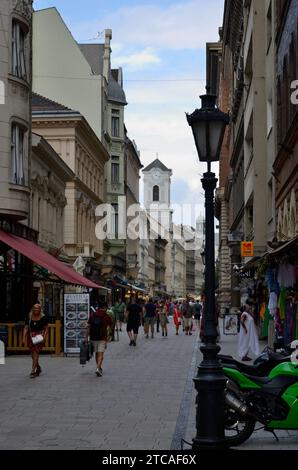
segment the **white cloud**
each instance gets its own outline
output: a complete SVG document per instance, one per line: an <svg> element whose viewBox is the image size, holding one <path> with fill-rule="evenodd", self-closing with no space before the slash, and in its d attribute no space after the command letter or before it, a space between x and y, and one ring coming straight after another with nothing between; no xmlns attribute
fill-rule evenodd
<svg viewBox="0 0 298 470"><path fill-rule="evenodd" d="M127 66L131 70L137 70L142 69L149 65L156 64L160 64L161 60L154 52L152 48L148 47L141 51L131 54L132 55L113 56L113 66Z"/></svg>
<svg viewBox="0 0 298 470"><path fill-rule="evenodd" d="M166 6L146 5L138 5L124 6L110 14L105 15L88 22L81 22L73 25L73 32L76 38L81 38L88 37L91 31L95 31L109 27L113 29L113 40L122 41L124 37L126 44L140 45L178 50L181 49L191 49L204 48L206 42L218 39L218 27L222 22L222 14L223 0L192 0L190 1L183 1Z"/></svg>

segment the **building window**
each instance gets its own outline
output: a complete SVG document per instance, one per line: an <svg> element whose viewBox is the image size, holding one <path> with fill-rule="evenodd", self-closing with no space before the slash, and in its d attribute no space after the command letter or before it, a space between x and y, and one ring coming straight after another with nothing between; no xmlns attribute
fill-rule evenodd
<svg viewBox="0 0 298 470"><path fill-rule="evenodd" d="M111 181L114 185L115 184L119 183L119 171L120 165L117 163L112 163L111 166Z"/></svg>
<svg viewBox="0 0 298 470"><path fill-rule="evenodd" d="M26 79L26 69L25 48L25 44L27 33L24 25L17 21L13 19L12 26L12 58L11 56L12 62L12 75L22 79Z"/></svg>
<svg viewBox="0 0 298 470"><path fill-rule="evenodd" d="M114 211L112 215L112 232L115 236L115 238L118 238L118 204L112 204Z"/></svg>
<svg viewBox="0 0 298 470"><path fill-rule="evenodd" d="M115 137L119 137L119 117L112 116L112 136Z"/></svg>
<svg viewBox="0 0 298 470"><path fill-rule="evenodd" d="M12 177L12 181L14 184L25 185L25 174L24 170L25 152L25 130L17 124L12 124L11 139L11 159Z"/></svg>
<svg viewBox="0 0 298 470"><path fill-rule="evenodd" d="M159 186L155 185L153 188L153 201L157 201L155 202L159 201Z"/></svg>
<svg viewBox="0 0 298 470"><path fill-rule="evenodd" d="M120 110L118 109L112 109L111 112L112 113L111 128L112 136L115 137L120 137Z"/></svg>

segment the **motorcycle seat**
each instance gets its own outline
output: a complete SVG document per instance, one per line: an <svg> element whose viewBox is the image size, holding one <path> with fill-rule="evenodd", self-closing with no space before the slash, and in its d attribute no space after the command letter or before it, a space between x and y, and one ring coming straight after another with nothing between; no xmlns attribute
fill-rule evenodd
<svg viewBox="0 0 298 470"><path fill-rule="evenodd" d="M245 373L244 375L252 381L261 386L266 384L270 382L272 379L268 377L263 377L250 375Z"/></svg>
<svg viewBox="0 0 298 470"><path fill-rule="evenodd" d="M278 353L271 351L269 353L269 358L273 360L273 361L277 363L288 362L286 361L290 360L290 355Z"/></svg>
<svg viewBox="0 0 298 470"><path fill-rule="evenodd" d="M224 360L221 361L223 367L234 368L246 374L250 374L254 376L262 376L263 372L259 365L248 365L234 359L232 360L234 361L229 361L225 362Z"/></svg>

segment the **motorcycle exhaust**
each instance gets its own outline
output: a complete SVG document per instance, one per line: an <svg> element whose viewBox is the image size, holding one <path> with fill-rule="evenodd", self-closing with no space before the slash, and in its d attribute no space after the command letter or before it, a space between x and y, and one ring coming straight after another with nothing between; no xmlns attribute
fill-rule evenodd
<svg viewBox="0 0 298 470"><path fill-rule="evenodd" d="M227 391L225 395L225 399L227 404L233 409L239 413L245 415L249 414L249 411L247 406L240 400L234 395L228 391Z"/></svg>

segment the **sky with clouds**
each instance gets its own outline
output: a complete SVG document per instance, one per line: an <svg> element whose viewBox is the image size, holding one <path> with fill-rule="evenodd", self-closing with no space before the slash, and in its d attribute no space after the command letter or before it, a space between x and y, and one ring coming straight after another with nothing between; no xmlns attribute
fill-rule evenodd
<svg viewBox="0 0 298 470"><path fill-rule="evenodd" d="M124 87L128 103L125 112L125 122L130 138L135 140L140 151L143 165L147 165L158 156L163 163L173 170L172 189L172 202L197 205L196 213L204 213L204 198L199 176L205 171L205 166L199 163L191 131L186 121L185 112L191 112L200 105L199 95L204 93L206 42L214 42L218 40L218 28L222 25L224 0L75 0L34 0L34 8L39 9L56 6L75 39L79 42L103 42L103 30L110 27L113 31L112 48L112 67L122 66L124 77ZM187 215L182 222L189 224L194 222ZM181 222L178 212L174 221Z"/></svg>

